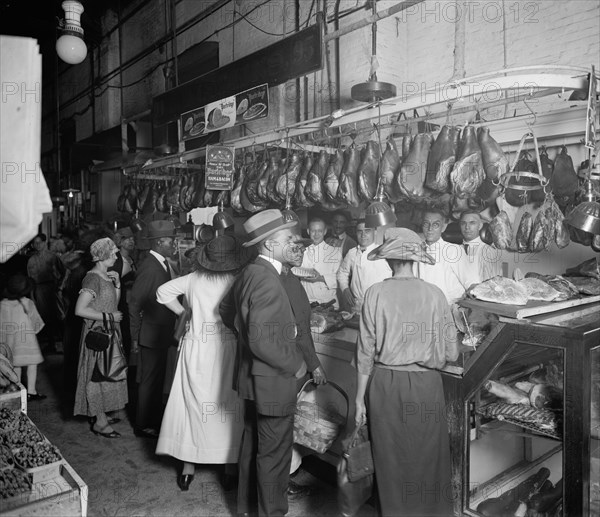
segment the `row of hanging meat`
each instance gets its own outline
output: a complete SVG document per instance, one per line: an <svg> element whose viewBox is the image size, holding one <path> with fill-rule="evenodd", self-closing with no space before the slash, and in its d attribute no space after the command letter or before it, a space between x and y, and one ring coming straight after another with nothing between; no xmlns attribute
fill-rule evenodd
<svg viewBox="0 0 600 517"><path fill-rule="evenodd" d="M245 154L244 163L236 165L236 176L232 192L205 190L203 172L178 176L168 181L145 181L139 178L126 184L118 200L118 211L133 213L138 210L145 214L154 212L183 211L222 203L240 213L252 213L271 207L307 208L316 205L326 210L334 210L372 201L380 188L391 203L410 203L417 206L441 208L456 218L466 209L482 210L495 204L497 197L502 194L511 206L521 206L530 202L543 203L545 196L543 189L525 191L509 188L513 186L540 186L539 179L524 176L510 178L506 190L497 180L509 171L509 162L501 147L492 137L488 127L466 126L462 131L456 127L444 125L435 140L430 132L403 137L400 151L392 137L388 139L382 154L378 142L370 140L363 148L353 145L330 154L324 150L317 154L300 150L289 152L287 158L280 158L281 150L258 154ZM540 154L541 172L528 151L522 152L514 170L541 173L549 182L549 188L562 210L572 201L578 188L578 179L571 160L564 146L552 161L543 147Z"/></svg>
<svg viewBox="0 0 600 517"><path fill-rule="evenodd" d="M142 177L138 177L125 184L122 191L117 200L117 211L133 214L138 211L145 215L149 215L157 212L168 213L172 210L176 212L187 212L195 208L218 205L229 206L230 192L205 189L204 172L181 175L169 180L147 180Z"/></svg>

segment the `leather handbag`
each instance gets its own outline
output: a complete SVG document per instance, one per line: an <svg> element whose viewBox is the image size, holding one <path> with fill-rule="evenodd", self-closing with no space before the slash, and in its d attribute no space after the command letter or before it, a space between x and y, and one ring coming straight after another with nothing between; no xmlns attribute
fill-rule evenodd
<svg viewBox="0 0 600 517"><path fill-rule="evenodd" d="M348 479L352 482L360 480L374 473L374 466L370 439L369 441L368 429L366 425L362 425L355 428L347 448L344 448L343 455L347 462Z"/></svg>
<svg viewBox="0 0 600 517"><path fill-rule="evenodd" d="M366 426L357 426L351 436L343 441L343 452L337 466L338 503L341 515L345 517L354 517L373 494L374 482L374 471L370 443Z"/></svg>
<svg viewBox="0 0 600 517"><path fill-rule="evenodd" d="M112 337L112 331L107 321L106 313L103 313L103 325L98 324L92 327L88 332L85 339L86 348L96 352L104 352L108 347ZM112 320L112 313L108 315Z"/></svg>
<svg viewBox="0 0 600 517"><path fill-rule="evenodd" d="M120 336L114 328L114 321L111 314L110 316L109 327L111 334L107 348L103 351L96 351L96 360L91 379L92 382L117 382L126 380L127 376L127 363L122 343Z"/></svg>

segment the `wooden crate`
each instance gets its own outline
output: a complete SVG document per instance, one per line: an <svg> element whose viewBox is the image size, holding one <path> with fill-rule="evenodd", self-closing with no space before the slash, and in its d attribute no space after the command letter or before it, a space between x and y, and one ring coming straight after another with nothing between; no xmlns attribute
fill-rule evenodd
<svg viewBox="0 0 600 517"><path fill-rule="evenodd" d="M0 514L4 517L33 517L54 515L68 517L87 517L87 510L88 490L87 486L71 466L64 459L55 475L33 484L31 491L9 499L0 499Z"/></svg>
<svg viewBox="0 0 600 517"><path fill-rule="evenodd" d="M27 395L26 388L20 383L18 383L19 391L12 392L8 393L4 393L0 394L0 407L6 407L12 409L20 409L22 412L27 413Z"/></svg>

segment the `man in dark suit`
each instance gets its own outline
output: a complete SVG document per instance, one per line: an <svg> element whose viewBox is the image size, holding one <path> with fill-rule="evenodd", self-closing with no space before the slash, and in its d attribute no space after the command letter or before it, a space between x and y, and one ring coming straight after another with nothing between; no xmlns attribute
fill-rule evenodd
<svg viewBox="0 0 600 517"><path fill-rule="evenodd" d="M288 248L280 277L285 290L287 294L296 319L297 331L296 342L307 366L307 370L316 385L327 382L325 373L317 356L310 328L311 308L307 294L299 279L292 271L292 267L300 267L302 263L304 250L313 241L302 238L296 234L293 239L293 245ZM308 450L297 445L293 446L290 474L292 478L299 472L303 456ZM306 495L310 492L309 488L290 480L288 488L288 496L297 498ZM297 392L301 390L304 384L309 378L308 373L297 381Z"/></svg>
<svg viewBox="0 0 600 517"><path fill-rule="evenodd" d="M293 310L279 277L287 248L292 240L291 228L295 223L285 223L280 210L266 210L252 216L243 224L249 239L245 246L257 245L259 256L243 270L220 305L220 313L224 323L235 331L238 339L238 348L234 378L234 387L245 401L245 424L239 459L238 514L243 515L257 510L260 516L286 515L288 508L287 494L293 437L293 418L296 402L296 379L306 375L306 366L296 342L297 332Z"/></svg>
<svg viewBox="0 0 600 517"><path fill-rule="evenodd" d="M341 210L332 213L330 220L331 226L331 235L326 236L325 241L328 245L342 248L342 257L345 257L349 250L350 250L357 246L357 242L345 232L351 220L350 215L346 212Z"/></svg>
<svg viewBox="0 0 600 517"><path fill-rule="evenodd" d="M172 222L161 220L149 223L147 231L151 246L149 254L138 269L137 276L132 287L129 308L132 352L138 352L138 400L135 427L137 436L157 438L159 432L163 411L162 393L164 381L169 347L176 345L173 335L176 315L164 305L158 303L156 299L156 291L159 286L172 279L175 275L167 259L173 256L175 249L175 229Z"/></svg>

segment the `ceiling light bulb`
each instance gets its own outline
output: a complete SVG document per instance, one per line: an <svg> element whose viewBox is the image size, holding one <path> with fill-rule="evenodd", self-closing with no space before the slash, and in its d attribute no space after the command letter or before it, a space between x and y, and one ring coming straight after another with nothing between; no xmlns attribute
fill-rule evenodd
<svg viewBox="0 0 600 517"><path fill-rule="evenodd" d="M61 4L65 14L65 20L64 27L61 27L61 35L56 43L56 50L59 57L68 64L79 64L84 60L87 54L87 48L83 38L84 32L80 23L80 17L84 9L80 2L73 0L66 0Z"/></svg>

